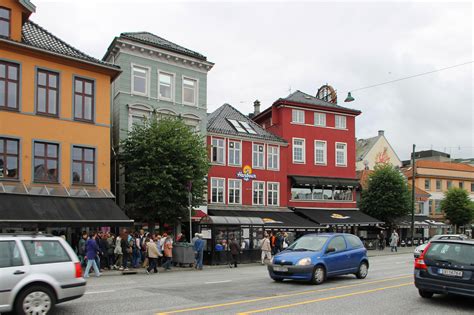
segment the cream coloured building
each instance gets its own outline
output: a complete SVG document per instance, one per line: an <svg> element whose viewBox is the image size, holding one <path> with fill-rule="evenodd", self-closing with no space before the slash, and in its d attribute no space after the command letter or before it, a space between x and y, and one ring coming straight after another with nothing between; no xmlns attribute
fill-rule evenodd
<svg viewBox="0 0 474 315"><path fill-rule="evenodd" d="M399 158L394 150L386 138L383 130L379 130L377 136L375 137L364 139L358 139L356 142L356 171L365 170L373 170L376 164L381 163L388 163L398 167L402 167L402 162Z"/></svg>

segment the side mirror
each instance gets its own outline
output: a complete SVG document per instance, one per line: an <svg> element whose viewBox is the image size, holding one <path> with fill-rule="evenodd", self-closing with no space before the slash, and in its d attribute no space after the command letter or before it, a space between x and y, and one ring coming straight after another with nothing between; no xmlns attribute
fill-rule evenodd
<svg viewBox="0 0 474 315"><path fill-rule="evenodd" d="M326 250L326 253L329 253L336 252L336 249L332 247L328 247Z"/></svg>

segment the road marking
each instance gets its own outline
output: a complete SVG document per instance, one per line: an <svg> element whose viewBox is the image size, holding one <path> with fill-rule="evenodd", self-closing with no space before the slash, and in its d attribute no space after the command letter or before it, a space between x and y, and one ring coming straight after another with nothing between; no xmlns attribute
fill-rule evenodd
<svg viewBox="0 0 474 315"><path fill-rule="evenodd" d="M206 284L212 284L227 283L232 282L232 280L223 280L223 281L207 282L204 283Z"/></svg>
<svg viewBox="0 0 474 315"><path fill-rule="evenodd" d="M245 304L262 301L277 299L284 297L290 297L314 293L330 291L340 289L356 287L371 284L379 283L396 280L408 278L412 278L413 274L396 277L383 279L379 280L369 281L361 283L356 284L346 285L329 288L313 290L309 290L286 294L270 296L259 298L247 300L239 300L220 304L216 304L197 307L176 310L156 313L156 315L160 315L173 314L187 312L203 310L236 305Z"/></svg>
<svg viewBox="0 0 474 315"><path fill-rule="evenodd" d="M85 294L90 294L105 293L110 292L114 292L117 290L104 290L102 291L93 291L83 293Z"/></svg>
<svg viewBox="0 0 474 315"><path fill-rule="evenodd" d="M258 313L292 307L308 304L337 299L370 293L407 286L409 285L413 285L413 282L408 282L402 284L390 286L374 289L362 291L339 295L310 300L289 304L272 307L267 308L263 309L255 310L239 313L236 315L245 315Z"/></svg>

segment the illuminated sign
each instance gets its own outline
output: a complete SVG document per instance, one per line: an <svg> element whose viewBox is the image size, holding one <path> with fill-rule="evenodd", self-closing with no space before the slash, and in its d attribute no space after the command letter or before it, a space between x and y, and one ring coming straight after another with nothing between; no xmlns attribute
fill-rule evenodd
<svg viewBox="0 0 474 315"><path fill-rule="evenodd" d="M335 214L335 213L331 215L331 218L336 219L348 219L351 217L349 216L344 216L339 214Z"/></svg>
<svg viewBox="0 0 474 315"><path fill-rule="evenodd" d="M237 177L240 178L241 178L245 181L249 181L257 178L256 174L253 174L253 170L252 169L249 165L245 165L242 170L237 173Z"/></svg>

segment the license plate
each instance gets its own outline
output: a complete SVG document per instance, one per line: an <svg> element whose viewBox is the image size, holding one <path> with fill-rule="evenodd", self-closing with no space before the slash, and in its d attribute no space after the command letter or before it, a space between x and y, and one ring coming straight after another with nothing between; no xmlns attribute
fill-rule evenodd
<svg viewBox="0 0 474 315"><path fill-rule="evenodd" d="M438 269L438 273L445 276L457 277L461 277L463 276L463 272L461 271L446 269Z"/></svg>
<svg viewBox="0 0 474 315"><path fill-rule="evenodd" d="M274 266L273 269L274 271L279 272L288 272L288 267L276 266Z"/></svg>

